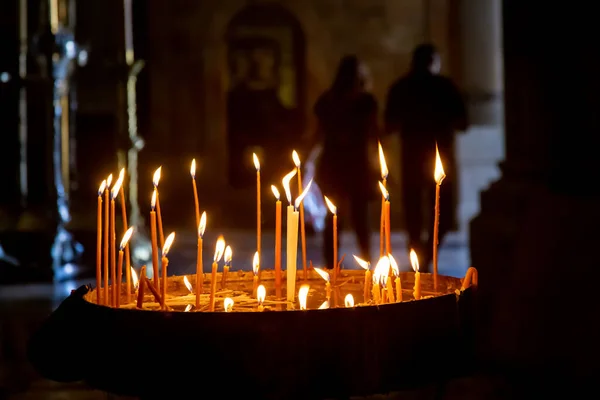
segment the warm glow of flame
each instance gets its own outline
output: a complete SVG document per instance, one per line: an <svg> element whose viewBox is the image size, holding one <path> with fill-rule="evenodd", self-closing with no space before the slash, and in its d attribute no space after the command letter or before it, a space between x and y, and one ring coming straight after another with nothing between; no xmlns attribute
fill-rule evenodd
<svg viewBox="0 0 600 400"><path fill-rule="evenodd" d="M282 178L282 185L284 189L286 196L287 199L290 204L292 203L292 199L291 195L290 184L291 179L296 175L297 171L298 170L294 169Z"/></svg>
<svg viewBox="0 0 600 400"><path fill-rule="evenodd" d="M257 275L259 271L260 267L260 258L259 253L260 252L256 251L253 258L253 271L254 275Z"/></svg>
<svg viewBox="0 0 600 400"><path fill-rule="evenodd" d="M254 154L253 152L253 160L255 168L258 171L260 171L260 162L258 157L255 152Z"/></svg>
<svg viewBox="0 0 600 400"><path fill-rule="evenodd" d="M292 154L292 158L294 163L297 168L300 168L301 164L301 161L297 152L295 151L297 150L293 150Z"/></svg>
<svg viewBox="0 0 600 400"><path fill-rule="evenodd" d="M192 308L192 304L188 304L185 309L184 312L189 312Z"/></svg>
<svg viewBox="0 0 600 400"><path fill-rule="evenodd" d="M306 310L307 308L307 298L310 287L309 285L302 285L299 290L298 295L299 302L300 306L300 310Z"/></svg>
<svg viewBox="0 0 600 400"><path fill-rule="evenodd" d="M100 185L98 191L98 196L101 196L104 191L105 191L107 183L106 180L103 180Z"/></svg>
<svg viewBox="0 0 600 400"><path fill-rule="evenodd" d="M345 303L345 307L350 308L354 307L354 299L352 294L347 294L344 301Z"/></svg>
<svg viewBox="0 0 600 400"><path fill-rule="evenodd" d="M184 276L183 281L186 287L189 291L191 293L193 293L193 290L192 285L188 279L188 277L186 276Z"/></svg>
<svg viewBox="0 0 600 400"><path fill-rule="evenodd" d="M328 309L330 305L329 306L329 301L324 301L319 307L318 309Z"/></svg>
<svg viewBox="0 0 600 400"><path fill-rule="evenodd" d="M436 145L436 157L435 166L434 177L436 184L440 185L445 177L446 177L441 160L437 144Z"/></svg>
<svg viewBox="0 0 600 400"><path fill-rule="evenodd" d="M161 177L161 171L162 167L160 167L154 172L153 179L153 185L157 188Z"/></svg>
<svg viewBox="0 0 600 400"><path fill-rule="evenodd" d="M170 249L175 237L175 232L171 232L165 240L165 242L162 251L162 255L165 256L167 255L170 250Z"/></svg>
<svg viewBox="0 0 600 400"><path fill-rule="evenodd" d="M355 255L353 255L354 258L359 265L361 267L366 270L369 270L370 263L360 258Z"/></svg>
<svg viewBox="0 0 600 400"><path fill-rule="evenodd" d="M314 270L327 282L330 282L330 277L329 273L320 268L316 268L315 266Z"/></svg>
<svg viewBox="0 0 600 400"><path fill-rule="evenodd" d="M112 182L113 176L111 173L107 178L107 188L110 187Z"/></svg>
<svg viewBox="0 0 600 400"><path fill-rule="evenodd" d="M294 205L296 209L298 209L303 200L308 193L312 184L313 180L311 179L300 195L295 201L295 203Z"/></svg>
<svg viewBox="0 0 600 400"><path fill-rule="evenodd" d="M227 245L224 252L224 260L225 264L227 264L231 263L232 259L232 250L231 246Z"/></svg>
<svg viewBox="0 0 600 400"><path fill-rule="evenodd" d="M120 174L117 180L113 186L111 192L111 198L114 199L118 196L121 186L123 182L124 176Z"/></svg>
<svg viewBox="0 0 600 400"><path fill-rule="evenodd" d="M228 298L225 298L223 303L225 312L231 312L234 304L234 300L232 298L226 297Z"/></svg>
<svg viewBox="0 0 600 400"><path fill-rule="evenodd" d="M127 244L131 237L134 229L134 227L130 227L125 233L120 244L120 250L123 250L127 245Z"/></svg>
<svg viewBox="0 0 600 400"><path fill-rule="evenodd" d="M399 276L399 268L397 263L394 257L390 254L388 254L388 256L390 263L391 268L394 275L395 277Z"/></svg>
<svg viewBox="0 0 600 400"><path fill-rule="evenodd" d="M335 215L337 212L337 208L330 200L327 196L324 196L325 201L327 205L327 206L331 212L331 213Z"/></svg>
<svg viewBox="0 0 600 400"><path fill-rule="evenodd" d="M389 193L388 191L381 181L379 181L379 185L381 192L383 196L386 201L389 200Z"/></svg>
<svg viewBox="0 0 600 400"><path fill-rule="evenodd" d="M125 168L122 168L119 173L118 180L121 180L122 183L124 180L125 172Z"/></svg>
<svg viewBox="0 0 600 400"><path fill-rule="evenodd" d="M257 300L259 304L260 305L262 305L264 303L266 296L266 291L265 286L261 284L257 288Z"/></svg>
<svg viewBox="0 0 600 400"><path fill-rule="evenodd" d="M411 249L410 252L410 260L412 267L415 272L418 272L419 270L419 262L418 257L414 249Z"/></svg>
<svg viewBox="0 0 600 400"><path fill-rule="evenodd" d="M130 267L131 273L131 277L134 290L137 290L139 283L139 279L137 274L134 268L132 267Z"/></svg>
<svg viewBox="0 0 600 400"><path fill-rule="evenodd" d="M381 175L382 179L387 179L389 172L385 158L382 146L380 142L378 142L379 158L380 165L381 171Z"/></svg>
<svg viewBox="0 0 600 400"><path fill-rule="evenodd" d="M190 172L192 178L195 179L196 169L196 162L194 158L191 163Z"/></svg>
<svg viewBox="0 0 600 400"><path fill-rule="evenodd" d="M157 191L158 190L154 189L151 200L151 206L152 210L154 210L156 206L157 196Z"/></svg>
<svg viewBox="0 0 600 400"><path fill-rule="evenodd" d="M384 257L381 257L377 264L373 273L373 283L378 284L380 283L382 276L386 276L387 277L390 266L390 261L388 257L386 256L382 256Z"/></svg>
<svg viewBox="0 0 600 400"><path fill-rule="evenodd" d="M277 201L281 200L280 199L280 193L275 185L271 185L271 188L274 195Z"/></svg>
<svg viewBox="0 0 600 400"><path fill-rule="evenodd" d="M221 259L223 255L226 244L223 236L219 236L217 241L213 260L215 261L213 262L219 262Z"/></svg>
<svg viewBox="0 0 600 400"><path fill-rule="evenodd" d="M205 211L204 211L201 216L199 225L198 230L198 234L200 238L202 238L205 232L207 221L207 215Z"/></svg>

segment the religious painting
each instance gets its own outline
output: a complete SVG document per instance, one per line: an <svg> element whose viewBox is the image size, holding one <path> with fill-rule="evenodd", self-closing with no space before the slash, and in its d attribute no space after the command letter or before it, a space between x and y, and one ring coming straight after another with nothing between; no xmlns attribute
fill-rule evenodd
<svg viewBox="0 0 600 400"><path fill-rule="evenodd" d="M227 96L227 125L229 164L229 183L235 187L245 187L253 184L252 157L252 152L259 154L262 163L269 166L281 165L284 159L290 162L292 148L299 142L305 126L304 67L304 36L298 22L290 12L278 5L250 5L231 20L227 33L229 86ZM264 171L271 171L279 176L282 171L271 167Z"/></svg>

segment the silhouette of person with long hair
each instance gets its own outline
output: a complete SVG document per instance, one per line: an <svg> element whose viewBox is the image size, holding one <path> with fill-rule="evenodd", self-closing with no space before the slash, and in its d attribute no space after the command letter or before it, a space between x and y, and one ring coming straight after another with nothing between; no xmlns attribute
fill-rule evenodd
<svg viewBox="0 0 600 400"><path fill-rule="evenodd" d="M369 80L367 67L355 55L349 55L342 58L339 64L335 78L330 88L321 95L315 105L314 110L318 124L316 135L322 146L322 152L316 168L315 178L324 193L337 207L339 217L349 216L357 237L362 258L370 260L370 231L368 221L368 203L374 191L376 180L370 175L371 168L368 155L369 142L375 143L378 131L377 120L378 105L374 96L368 92ZM338 260L333 260L333 229L332 218L328 216L324 232L324 255L327 267L331 269Z"/></svg>
<svg viewBox="0 0 600 400"><path fill-rule="evenodd" d="M422 44L414 50L410 71L394 83L389 90L385 112L385 128L387 133L396 133L400 135L401 143L401 157L400 155L404 215L409 238L408 246L415 249L422 258L422 269L427 271L432 258L433 236L433 219L424 221L424 210L433 213L435 197L434 167L435 163L435 148L437 143L446 176L441 186L440 205L439 242L441 243L445 235L456 226L456 189L457 177L454 153L455 131L464 131L467 127L467 117L465 105L457 88L449 78L440 75L441 63L439 55L435 47L430 44ZM427 239L422 241L422 234L426 230L428 234Z"/></svg>

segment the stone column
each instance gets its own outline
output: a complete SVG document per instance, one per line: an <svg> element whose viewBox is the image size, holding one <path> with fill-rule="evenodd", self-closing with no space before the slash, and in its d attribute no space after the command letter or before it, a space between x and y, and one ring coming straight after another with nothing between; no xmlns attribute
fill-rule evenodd
<svg viewBox="0 0 600 400"><path fill-rule="evenodd" d="M503 5L506 142L506 160L502 166L502 178L481 194L481 213L470 223L472 264L480 270L480 354L489 361L500 362L537 372L549 380L549 374L560 374L562 381L598 372L600 328L596 321L600 306L597 296L600 271L597 250L600 235L597 228L600 223L600 187L597 183L598 169L597 163L600 140L600 120L597 116L600 88L600 49L596 42L594 14L591 4L568 7L546 3L542 13L537 2L505 0ZM568 28L559 28L556 21L570 21Z"/></svg>

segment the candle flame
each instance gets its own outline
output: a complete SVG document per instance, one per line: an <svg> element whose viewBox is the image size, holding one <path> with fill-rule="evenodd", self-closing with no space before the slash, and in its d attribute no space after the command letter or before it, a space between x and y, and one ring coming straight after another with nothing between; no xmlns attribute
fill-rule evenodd
<svg viewBox="0 0 600 400"><path fill-rule="evenodd" d="M151 200L151 208L154 212L156 206L157 196L157 192L156 188L155 188L152 195Z"/></svg>
<svg viewBox="0 0 600 400"><path fill-rule="evenodd" d="M331 201L327 196L324 196L325 201L328 207L332 214L336 215L337 212L337 208Z"/></svg>
<svg viewBox="0 0 600 400"><path fill-rule="evenodd" d="M274 195L277 201L281 200L280 199L280 193L275 185L271 185L271 188Z"/></svg>
<svg viewBox="0 0 600 400"><path fill-rule="evenodd" d="M286 195L287 201L288 199L289 204L292 204L292 200L290 186L290 182L292 178L296 175L297 171L298 170L294 169L282 178L282 185L284 189Z"/></svg>
<svg viewBox="0 0 600 400"><path fill-rule="evenodd" d="M300 168L301 166L301 161L297 152L295 151L297 150L293 150L292 154L292 158L294 163L297 168Z"/></svg>
<svg viewBox="0 0 600 400"><path fill-rule="evenodd" d="M196 171L196 162L194 158L191 163L190 172L192 179L195 179Z"/></svg>
<svg viewBox="0 0 600 400"><path fill-rule="evenodd" d="M256 251L253 258L253 271L254 275L257 275L259 271L260 267L260 260L259 253L260 252Z"/></svg>
<svg viewBox="0 0 600 400"><path fill-rule="evenodd" d="M307 298L310 287L309 285L302 285L299 290L298 295L299 302L300 306L300 310L306 310L307 308Z"/></svg>
<svg viewBox="0 0 600 400"><path fill-rule="evenodd" d="M184 276L183 281L186 287L189 291L191 293L193 293L193 290L192 285L188 279L188 277L186 276Z"/></svg>
<svg viewBox="0 0 600 400"><path fill-rule="evenodd" d="M329 301L324 301L319 307L318 309L328 309L330 305L329 306Z"/></svg>
<svg viewBox="0 0 600 400"><path fill-rule="evenodd" d="M412 267L415 272L418 272L419 270L419 262L418 257L414 249L411 249L410 252L410 260Z"/></svg>
<svg viewBox="0 0 600 400"><path fill-rule="evenodd" d="M167 255L170 250L170 249L175 237L175 232L171 232L165 240L165 242L162 251L162 255L165 256Z"/></svg>
<svg viewBox="0 0 600 400"><path fill-rule="evenodd" d="M153 184L155 188L158 187L159 182L161 177L161 172L162 166L158 168L157 169L154 173L153 178Z"/></svg>
<svg viewBox="0 0 600 400"><path fill-rule="evenodd" d="M234 300L232 298L226 297L228 298L225 298L223 303L225 312L231 312L234 304Z"/></svg>
<svg viewBox="0 0 600 400"><path fill-rule="evenodd" d="M103 180L100 185L98 191L98 196L100 197L105 190L107 185L107 181L105 180Z"/></svg>
<svg viewBox="0 0 600 400"><path fill-rule="evenodd" d="M375 284L379 284L383 275L387 276L390 266L390 261L388 257L386 256L382 256L384 257L381 257L376 265L375 269L373 273L373 283Z"/></svg>
<svg viewBox="0 0 600 400"><path fill-rule="evenodd" d="M442 181L446 177L441 160L438 147L436 143L436 158L435 165L434 178L437 185L441 185Z"/></svg>
<svg viewBox="0 0 600 400"><path fill-rule="evenodd" d="M313 180L311 179L300 195L295 201L295 203L294 205L296 209L298 209L303 200L308 193L312 184Z"/></svg>
<svg viewBox="0 0 600 400"><path fill-rule="evenodd" d="M352 294L347 294L344 301L345 303L345 307L350 308L354 307L355 303L354 304L354 299Z"/></svg>
<svg viewBox="0 0 600 400"><path fill-rule="evenodd" d="M125 168L122 168L119 173L118 180L122 180L120 181L123 182L125 174Z"/></svg>
<svg viewBox="0 0 600 400"><path fill-rule="evenodd" d="M184 312L189 312L192 308L192 304L188 304L185 309Z"/></svg>
<svg viewBox="0 0 600 400"><path fill-rule="evenodd" d="M260 305L262 305L264 303L266 296L266 291L265 286L261 284L257 288L257 300L259 304Z"/></svg>
<svg viewBox="0 0 600 400"><path fill-rule="evenodd" d="M378 142L379 159L382 179L387 179L389 172L385 158L385 157L382 146L380 142Z"/></svg>
<svg viewBox="0 0 600 400"><path fill-rule="evenodd" d="M388 191L381 181L379 181L379 185L381 192L383 196L386 201L389 201L389 193Z"/></svg>
<svg viewBox="0 0 600 400"><path fill-rule="evenodd" d="M134 290L137 290L139 283L139 279L137 274L134 268L132 267L130 267L132 282Z"/></svg>
<svg viewBox="0 0 600 400"><path fill-rule="evenodd" d="M125 233L120 244L120 250L122 250L126 247L128 242L132 235L134 228L135 227L130 227Z"/></svg>
<svg viewBox="0 0 600 400"><path fill-rule="evenodd" d="M219 236L218 240L217 241L215 250L214 259L213 257L214 262L219 262L223 255L225 247L226 244L224 239L223 236Z"/></svg>
<svg viewBox="0 0 600 400"><path fill-rule="evenodd" d="M205 211L204 211L201 216L200 221L198 228L198 235L201 239L202 238L205 232L207 221L207 215Z"/></svg>
<svg viewBox="0 0 600 400"><path fill-rule="evenodd" d="M232 250L231 246L227 245L224 252L224 260L225 264L230 264L232 260Z"/></svg>
<svg viewBox="0 0 600 400"><path fill-rule="evenodd" d="M111 185L113 177L112 172L107 178L107 187L108 189Z"/></svg>
<svg viewBox="0 0 600 400"><path fill-rule="evenodd" d="M255 168L258 171L260 171L260 162L258 157L255 152L254 154L253 152L253 160Z"/></svg>
<svg viewBox="0 0 600 400"><path fill-rule="evenodd" d="M354 258L359 265L361 267L366 270L369 270L370 263L360 258L355 255L353 255Z"/></svg>
<svg viewBox="0 0 600 400"><path fill-rule="evenodd" d="M391 268L394 275L394 276L398 277L399 275L399 268L397 263L394 257L390 254L388 254L388 256L390 263Z"/></svg>
<svg viewBox="0 0 600 400"><path fill-rule="evenodd" d="M327 282L330 282L330 277L329 273L320 268L316 268L315 266L314 270Z"/></svg>
<svg viewBox="0 0 600 400"><path fill-rule="evenodd" d="M124 176L120 174L117 180L113 186L111 192L111 198L114 199L118 196L121 186L123 182Z"/></svg>

